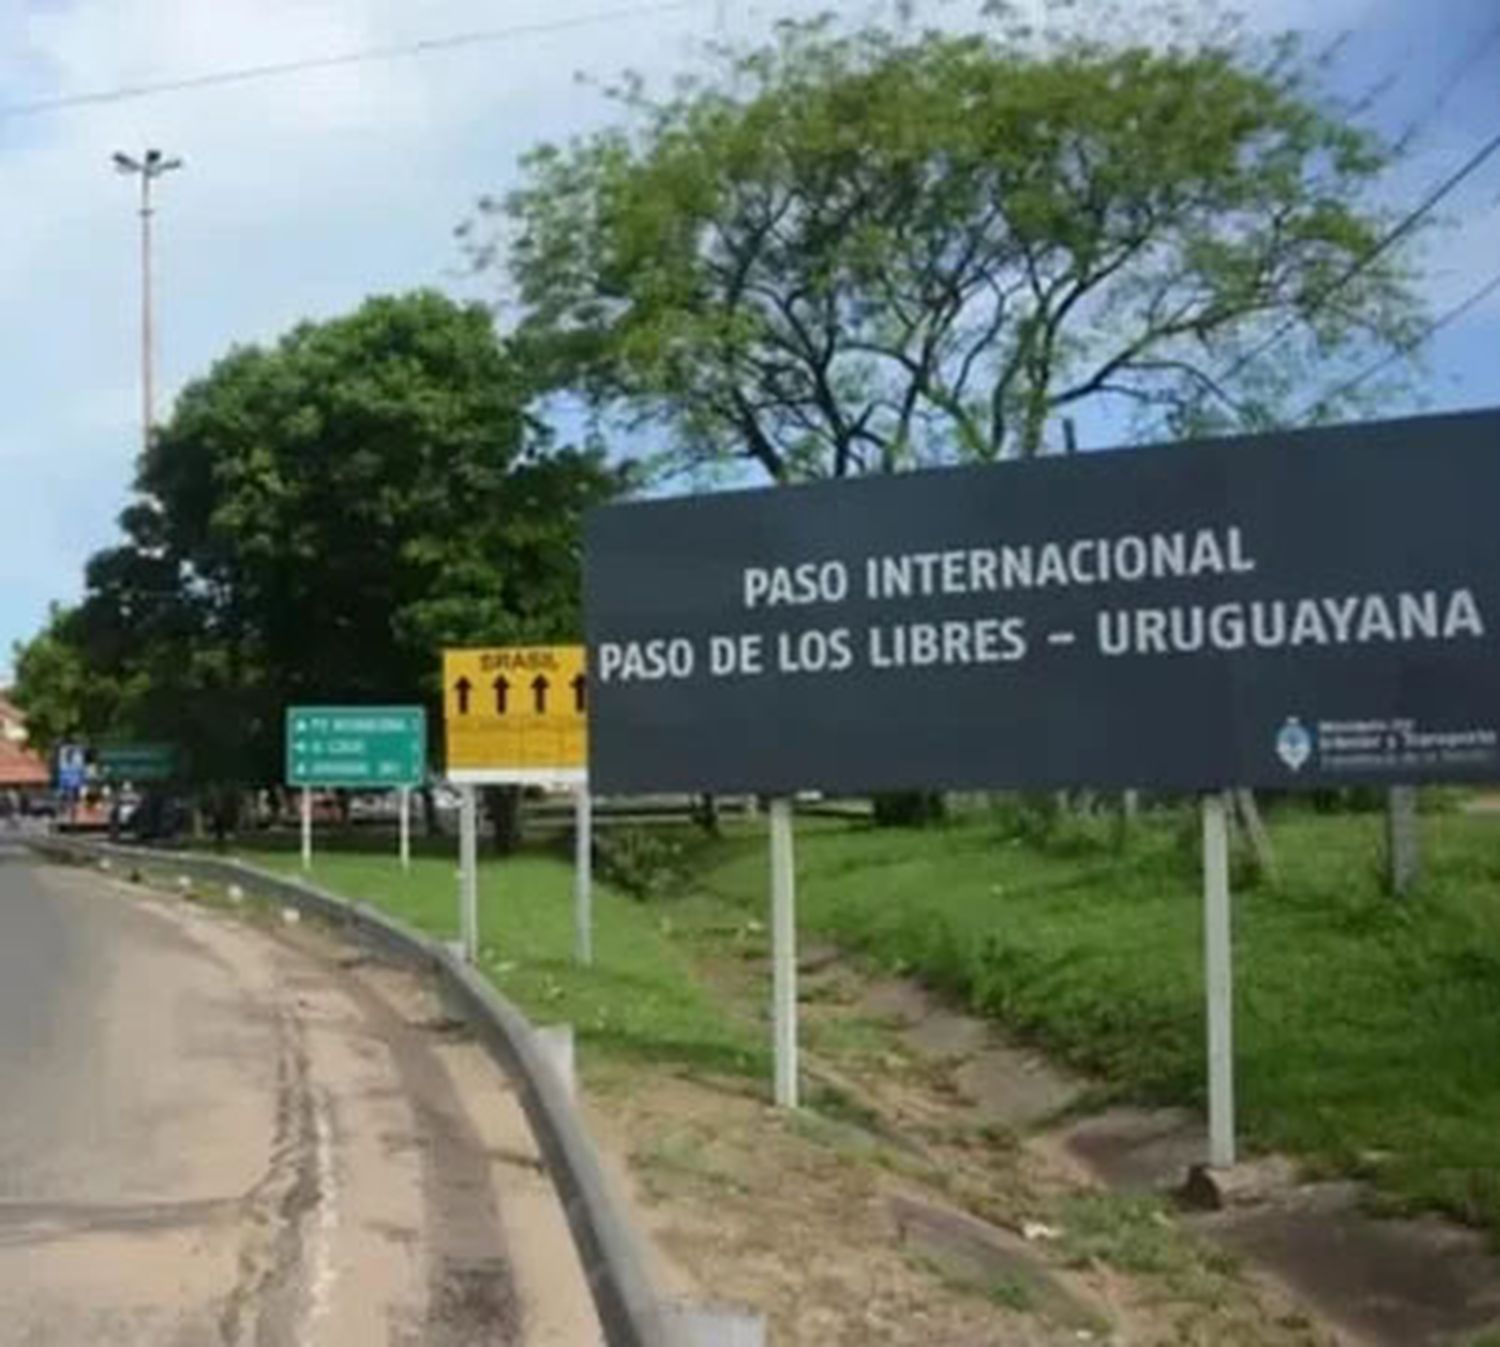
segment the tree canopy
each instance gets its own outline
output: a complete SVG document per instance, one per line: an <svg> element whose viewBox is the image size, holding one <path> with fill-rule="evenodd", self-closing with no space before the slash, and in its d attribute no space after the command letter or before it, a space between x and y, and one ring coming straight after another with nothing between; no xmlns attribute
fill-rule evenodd
<svg viewBox="0 0 1500 1347"><path fill-rule="evenodd" d="M88 562L85 600L20 652L18 698L33 713L47 703L49 668L71 657L117 692L108 724L81 726L182 742L203 780L279 779L281 710L292 701L368 702L436 700L438 652L443 645L578 636L581 512L621 488L622 477L595 453L556 448L526 410L535 385L497 337L488 312L429 293L371 300L346 318L302 325L273 346L238 348L185 390L139 465L136 501L121 515L123 541Z"/></svg>
<svg viewBox="0 0 1500 1347"><path fill-rule="evenodd" d="M78 609L53 605L46 625L29 641L17 647L14 677L14 695L25 711L29 739L33 747L45 753L72 739L104 733L116 720L123 691L115 679L105 677L89 667L85 659Z"/></svg>
<svg viewBox="0 0 1500 1347"><path fill-rule="evenodd" d="M1237 38L1179 33L1163 45L1037 35L999 22L979 32L844 30L830 19L782 25L768 47L718 54L706 72L657 99L635 78L618 88L619 125L530 155L522 187L503 201L486 200L462 231L477 266L506 268L518 337L596 406L667 434L680 463L750 461L776 480L1035 454L1057 441L1059 419L1084 403L1110 400L1132 409L1143 434L1264 424L1286 414L1286 396L1314 374L1401 344L1417 317L1399 248L1375 249L1387 220L1366 202L1388 155L1376 139L1320 105L1293 45L1258 52ZM1244 358L1285 324L1271 348Z"/></svg>

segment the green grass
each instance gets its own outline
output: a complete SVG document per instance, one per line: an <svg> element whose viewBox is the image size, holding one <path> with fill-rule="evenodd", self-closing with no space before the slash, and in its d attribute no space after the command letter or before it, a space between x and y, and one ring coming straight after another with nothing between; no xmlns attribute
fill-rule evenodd
<svg viewBox="0 0 1500 1347"><path fill-rule="evenodd" d="M482 862L479 883L482 964L499 987L538 1022L572 1022L582 1044L614 1053L734 1075L768 1073L767 1053L755 1035L724 1011L696 976L687 953L664 934L661 913L597 885L594 903L596 964L583 970L573 962L574 925L571 869L548 855ZM452 940L458 933L456 864L452 856L415 856L410 874L404 874L391 856L330 849L316 857L312 881L332 891L374 903L434 937ZM301 873L298 857L279 847L240 851L245 859L288 873Z"/></svg>
<svg viewBox="0 0 1500 1347"><path fill-rule="evenodd" d="M1013 1311L1023 1313L1033 1311L1036 1306L1036 1297L1031 1287L1024 1282L1014 1278L1004 1278L995 1282L989 1289L989 1296L996 1304Z"/></svg>
<svg viewBox="0 0 1500 1347"><path fill-rule="evenodd" d="M1131 1274L1156 1277L1170 1287L1175 1297L1208 1305L1218 1304L1223 1294L1223 1279L1235 1270L1233 1257L1193 1237L1175 1222L1161 1201L1146 1197L1097 1192L1075 1194L1063 1200L1059 1212L1063 1235L1060 1247L1068 1261L1077 1268L1100 1262Z"/></svg>
<svg viewBox="0 0 1500 1347"><path fill-rule="evenodd" d="M1064 1252L1075 1264L1083 1265L1096 1260L1132 1273L1178 1276L1193 1260L1197 1252L1170 1218L1160 1202L1155 1199L1102 1193L1082 1193L1067 1199L1062 1206Z"/></svg>
<svg viewBox="0 0 1500 1347"><path fill-rule="evenodd" d="M1377 816L1322 816L1290 810L1273 823L1283 882L1235 895L1237 1052L1241 1128L1253 1144L1292 1151L1341 1172L1364 1172L1418 1205L1434 1205L1500 1232L1500 920L1500 821L1453 814L1423 818L1429 877L1412 901L1398 905L1380 889L1381 825ZM1147 827L1123 856L1107 846L1107 824L1092 839L1076 828L1055 851L1015 843L990 823L925 832L820 831L798 839L800 921L804 930L864 952L886 967L911 972L1136 1099L1202 1106L1204 1090L1200 893L1191 817ZM765 858L736 842L705 882L722 901L751 912L764 906Z"/></svg>
<svg viewBox="0 0 1500 1347"><path fill-rule="evenodd" d="M1427 876L1417 896L1399 905L1381 891L1381 819L1373 816L1322 816L1294 809L1271 817L1283 877L1280 884L1235 893L1237 1066L1241 1133L1253 1146L1288 1150L1319 1170L1369 1175L1398 1204L1441 1208L1500 1235L1500 819L1444 814L1423 817ZM1106 1083L1116 1097L1203 1106L1204 1078L1200 896L1193 817L1186 813L1144 824L1123 853L1109 845L1109 824L1069 824L1044 844L1020 841L993 819L915 833L820 822L798 827L799 916L805 939L831 940L887 968L911 973ZM561 861L539 856L484 865L480 885L485 967L535 1019L574 1021L585 1045L764 1080L769 1071L762 1020L767 876L763 835L740 826L712 845L679 833L696 878L691 893L639 903L602 889L597 901L596 970L573 967L570 873ZM456 884L452 857L421 858L404 878L389 858L326 853L314 877L335 890L381 903L436 936L454 935ZM290 869L295 857L267 853L256 858Z"/></svg>

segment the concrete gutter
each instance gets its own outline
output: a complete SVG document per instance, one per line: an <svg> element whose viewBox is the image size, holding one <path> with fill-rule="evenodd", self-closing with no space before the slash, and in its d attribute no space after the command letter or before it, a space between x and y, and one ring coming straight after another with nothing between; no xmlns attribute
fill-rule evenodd
<svg viewBox="0 0 1500 1347"><path fill-rule="evenodd" d="M564 1085L545 1057L531 1023L479 973L442 945L367 904L349 902L316 886L227 859L48 836L27 839L33 850L49 858L77 864L115 863L222 885L237 884L249 895L290 907L346 931L436 978L445 997L461 1015L495 1061L515 1084L566 1215L608 1347L687 1347L692 1337L677 1327L675 1315L663 1303L647 1275L640 1241L606 1178L596 1150Z"/></svg>

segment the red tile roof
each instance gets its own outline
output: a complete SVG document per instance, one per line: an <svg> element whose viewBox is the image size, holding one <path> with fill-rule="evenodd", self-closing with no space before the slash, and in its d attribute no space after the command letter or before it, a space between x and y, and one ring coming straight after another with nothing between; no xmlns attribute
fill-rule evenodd
<svg viewBox="0 0 1500 1347"><path fill-rule="evenodd" d="M25 787L46 786L50 784L51 778L49 767L45 761L25 746L0 737L0 787Z"/></svg>

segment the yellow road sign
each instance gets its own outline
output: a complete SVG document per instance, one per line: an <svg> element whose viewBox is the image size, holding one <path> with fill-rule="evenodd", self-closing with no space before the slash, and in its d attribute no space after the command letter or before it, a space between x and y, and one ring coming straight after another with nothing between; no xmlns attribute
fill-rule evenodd
<svg viewBox="0 0 1500 1347"><path fill-rule="evenodd" d="M444 695L448 777L460 783L566 784L584 779L587 761L587 684L584 646L556 646L454 650L444 651Z"/></svg>

